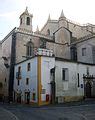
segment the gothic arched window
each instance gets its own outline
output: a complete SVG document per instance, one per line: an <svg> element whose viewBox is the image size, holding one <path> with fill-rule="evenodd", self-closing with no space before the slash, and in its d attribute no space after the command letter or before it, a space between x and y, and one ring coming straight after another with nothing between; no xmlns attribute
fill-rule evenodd
<svg viewBox="0 0 95 120"><path fill-rule="evenodd" d="M49 36L50 34L50 30L48 28L47 33Z"/></svg>
<svg viewBox="0 0 95 120"><path fill-rule="evenodd" d="M26 24L29 25L30 25L30 17L27 17Z"/></svg>
<svg viewBox="0 0 95 120"><path fill-rule="evenodd" d="M34 52L34 44L30 41L29 41L26 46L27 47L26 50L26 55L29 56L33 56Z"/></svg>
<svg viewBox="0 0 95 120"><path fill-rule="evenodd" d="M22 17L20 20L20 26L22 23Z"/></svg>

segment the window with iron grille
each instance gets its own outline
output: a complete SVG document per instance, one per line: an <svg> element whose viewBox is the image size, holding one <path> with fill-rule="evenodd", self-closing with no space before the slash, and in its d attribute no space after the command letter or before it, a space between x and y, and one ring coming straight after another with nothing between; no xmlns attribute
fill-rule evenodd
<svg viewBox="0 0 95 120"><path fill-rule="evenodd" d="M86 48L82 48L82 56L86 56Z"/></svg>
<svg viewBox="0 0 95 120"><path fill-rule="evenodd" d="M31 65L29 62L27 65L27 71L30 71Z"/></svg>
<svg viewBox="0 0 95 120"><path fill-rule="evenodd" d="M79 79L79 73L77 73L78 81L78 88L80 86Z"/></svg>
<svg viewBox="0 0 95 120"><path fill-rule="evenodd" d="M29 85L29 78L26 78L26 85Z"/></svg>
<svg viewBox="0 0 95 120"><path fill-rule="evenodd" d="M21 79L21 66L18 67L18 72L16 72L16 77L17 79Z"/></svg>
<svg viewBox="0 0 95 120"><path fill-rule="evenodd" d="M68 68L63 68L62 71L62 80L64 81L68 81L69 79Z"/></svg>
<svg viewBox="0 0 95 120"><path fill-rule="evenodd" d="M20 80L17 80L17 84L19 87L20 83Z"/></svg>

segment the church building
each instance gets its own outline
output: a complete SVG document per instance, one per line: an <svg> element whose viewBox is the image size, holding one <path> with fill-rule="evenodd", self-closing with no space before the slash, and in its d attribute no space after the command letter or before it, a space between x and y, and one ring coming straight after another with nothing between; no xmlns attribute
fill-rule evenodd
<svg viewBox="0 0 95 120"><path fill-rule="evenodd" d="M26 9L20 16L20 23L19 27L15 27L1 42L0 44L1 58L0 67L2 71L0 73L2 77L0 79L1 87L0 89L4 92L0 93L1 96L9 97L9 101L13 101L14 97L14 91L19 92L17 91L23 92L22 96L23 95L25 95L23 91L19 91L23 88L17 88L19 87L14 84L17 84L18 78L18 73L21 69L18 65L24 66L29 60L33 62L33 60L42 56L43 59L46 56L48 56L46 62L49 59L53 60L52 64L54 65L53 67L49 69L49 78L52 78L51 74L53 74L54 83L55 85L53 91L54 97L53 95L54 100L53 102L57 100L58 101L72 101L81 99L84 97L90 97L95 96L93 93L94 93L95 83L94 81L95 77L94 71L95 67L95 25L90 24L82 25L76 23L66 18L62 10L61 14L58 20L52 20L50 16L50 14L47 21L40 31L38 27L36 32L33 31L32 27L32 23L33 15L29 13L27 7ZM25 79L28 78L25 74L21 78ZM35 98L34 92L31 97L31 98ZM43 88L42 93L46 92ZM52 56L47 55L52 53ZM31 68L33 73L34 68ZM41 52L44 54L37 54ZM21 71L25 73L24 69ZM32 88L32 92L34 89L36 88ZM23 96L21 100L24 100ZM48 51L53 51L49 53ZM25 87L25 89L27 94L27 91ZM24 88L23 84L22 82L22 85ZM17 72L17 77L16 75ZM51 93L50 96L52 95Z"/></svg>

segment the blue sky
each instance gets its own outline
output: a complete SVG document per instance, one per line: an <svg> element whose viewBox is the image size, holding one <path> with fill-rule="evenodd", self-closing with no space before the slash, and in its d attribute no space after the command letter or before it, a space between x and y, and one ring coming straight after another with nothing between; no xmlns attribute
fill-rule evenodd
<svg viewBox="0 0 95 120"><path fill-rule="evenodd" d="M95 13L94 15L95 7L95 0L0 0L0 40L2 40L14 27L18 27L19 25L19 17L21 13L25 10L26 6L28 7L29 11L29 12L33 14L33 30L35 31L38 24L40 30L43 25L44 25L48 18L49 13L51 17L51 19L58 19L60 15L62 8L66 17L71 20L82 24L91 23L95 24Z"/></svg>

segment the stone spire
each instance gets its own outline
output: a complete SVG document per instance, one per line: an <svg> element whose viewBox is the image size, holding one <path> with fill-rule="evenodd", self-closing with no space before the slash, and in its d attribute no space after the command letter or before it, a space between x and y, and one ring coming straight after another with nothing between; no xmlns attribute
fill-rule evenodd
<svg viewBox="0 0 95 120"><path fill-rule="evenodd" d="M48 20L49 22L51 20L50 15L49 13Z"/></svg>
<svg viewBox="0 0 95 120"><path fill-rule="evenodd" d="M28 7L26 7L25 12L26 13L28 13Z"/></svg>
<svg viewBox="0 0 95 120"><path fill-rule="evenodd" d="M29 15L28 8L27 6L25 10L20 16L21 17L23 15Z"/></svg>
<svg viewBox="0 0 95 120"><path fill-rule="evenodd" d="M28 8L27 5L25 11L28 12Z"/></svg>
<svg viewBox="0 0 95 120"><path fill-rule="evenodd" d="M62 9L60 17L59 16L59 20L61 18L66 18L63 11Z"/></svg>
<svg viewBox="0 0 95 120"><path fill-rule="evenodd" d="M63 9L59 18L59 27L67 27L67 23L66 18L63 12Z"/></svg>
<svg viewBox="0 0 95 120"><path fill-rule="evenodd" d="M39 33L39 28L37 24L36 33Z"/></svg>

